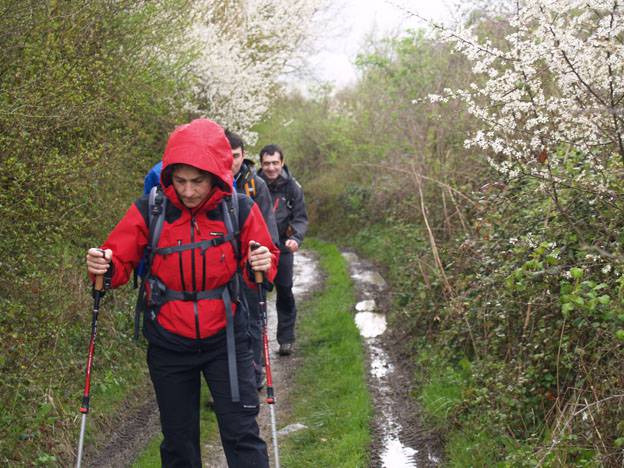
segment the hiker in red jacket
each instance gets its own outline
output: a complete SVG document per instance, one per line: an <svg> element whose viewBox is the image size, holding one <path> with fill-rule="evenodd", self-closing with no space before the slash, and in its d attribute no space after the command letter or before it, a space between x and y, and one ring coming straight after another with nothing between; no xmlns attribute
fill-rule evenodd
<svg viewBox="0 0 624 468"><path fill-rule="evenodd" d="M164 439L160 447L162 466L201 467L199 432L200 387L202 373L210 388L228 465L232 467L268 467L266 444L260 437L256 418L259 408L252 356L247 331L247 309L240 293L241 279L254 289L252 270L265 272L265 282L272 282L275 276L279 252L274 246L259 208L245 195L237 195L238 203L221 203L232 195L232 151L222 128L208 119L198 119L175 129L170 136L163 157L161 184L166 198L164 222L146 279L147 298L142 332L148 341L147 360L160 411L161 425ZM144 195L132 205L100 249L90 249L86 257L90 275L104 274L110 267L112 288L125 284L150 243L148 198ZM234 236L228 228L232 207L237 205L240 234ZM262 246L251 252L252 243L258 243Z"/></svg>

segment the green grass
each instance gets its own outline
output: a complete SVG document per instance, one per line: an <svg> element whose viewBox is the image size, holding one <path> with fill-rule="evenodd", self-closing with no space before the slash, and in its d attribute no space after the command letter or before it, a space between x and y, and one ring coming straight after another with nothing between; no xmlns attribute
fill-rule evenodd
<svg viewBox="0 0 624 468"><path fill-rule="evenodd" d="M299 305L300 313L298 333L299 339L298 350L303 356L302 366L297 370L294 387L291 391L292 411L289 422L302 422L308 429L295 433L280 442L282 463L286 467L308 467L325 466L350 468L368 466L368 449L370 442L369 424L372 414L371 404L365 381L365 369L362 343L353 319L355 296L345 261L334 245L314 240L306 240L307 246L320 254L320 265L326 276L324 289L307 302Z"/></svg>
<svg viewBox="0 0 624 468"><path fill-rule="evenodd" d="M419 375L419 381L423 382L418 389L418 398L430 424L443 430L451 425L450 416L456 413L472 389L472 383L470 377L470 364L467 359L463 359L456 365L452 365L437 354L434 349L420 352L418 359L421 368L426 370L426 375Z"/></svg>

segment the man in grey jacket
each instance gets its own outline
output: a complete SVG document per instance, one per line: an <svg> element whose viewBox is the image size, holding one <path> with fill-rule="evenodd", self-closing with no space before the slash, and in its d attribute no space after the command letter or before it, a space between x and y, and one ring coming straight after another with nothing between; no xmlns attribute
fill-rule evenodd
<svg viewBox="0 0 624 468"><path fill-rule="evenodd" d="M294 297L292 292L293 280L293 269L294 253L298 251L306 233L308 224L303 191L299 184L290 173L284 162L284 153L278 145L267 145L260 152L260 159L261 169L258 173L266 182L272 197L273 207L279 239L280 256L277 275L274 281L277 293L276 306L278 317L277 340L280 345L279 354L285 356L292 353L295 336L296 308Z"/></svg>
<svg viewBox="0 0 624 468"><path fill-rule="evenodd" d="M234 178L234 185L237 192L245 194L254 200L260 209L274 244L278 246L279 238L276 223L272 207L272 200L271 195L264 180L256 174L253 161L245 158L244 140L236 133L226 130L226 136L231 146L233 159L232 170ZM256 291L245 287L244 291L250 315L249 328L251 339L251 346L254 356L254 364L256 376L256 383L259 391L264 385L263 358L261 327L261 312L259 308Z"/></svg>

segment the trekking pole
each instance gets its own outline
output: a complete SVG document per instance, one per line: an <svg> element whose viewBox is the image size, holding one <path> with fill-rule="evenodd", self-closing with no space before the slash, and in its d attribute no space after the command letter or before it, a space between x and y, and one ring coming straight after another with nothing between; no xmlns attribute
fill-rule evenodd
<svg viewBox="0 0 624 468"><path fill-rule="evenodd" d="M82 402L80 409L82 416L77 458L76 467L81 468L84 437L86 426L86 417L89 410L90 386L91 374L94 352L95 342L97 331L97 321L99 310L100 302L104 289L104 275L97 275L95 279L94 292L94 302L91 329L91 333L86 370L85 384Z"/></svg>
<svg viewBox="0 0 624 468"><path fill-rule="evenodd" d="M280 468L279 450L278 447L276 423L275 408L275 400L270 362L267 319L266 296L263 285L263 273L259 271L254 273L255 281L257 288L258 300L261 313L263 341L264 360L267 384L266 391L267 395L266 402L269 406L270 411L272 434L273 445L275 457L275 468ZM260 244L254 243L251 247L252 251L260 247Z"/></svg>

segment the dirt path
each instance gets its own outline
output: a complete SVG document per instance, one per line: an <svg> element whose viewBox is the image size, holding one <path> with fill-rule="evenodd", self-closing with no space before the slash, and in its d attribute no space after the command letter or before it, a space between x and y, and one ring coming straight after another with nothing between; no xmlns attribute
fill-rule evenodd
<svg viewBox="0 0 624 468"><path fill-rule="evenodd" d="M371 467L388 468L432 467L440 465L440 442L435 435L423 429L419 407L410 396L412 386L409 366L410 358L403 345L407 340L400 330L387 329L385 314L388 309L387 284L372 264L361 259L352 253L345 253L358 298L354 318L363 338L367 354L368 382L375 408L372 426ZM85 467L128 467L150 439L159 433L158 412L150 385L143 392L143 405L128 405L135 408L126 419L114 422L111 439L94 457L85 460ZM270 295L268 302L269 329L271 361L277 403L275 407L279 440L305 427L296 423L284 428L284 421L291 405L289 390L292 386L294 372L301 359L296 350L293 356L281 357L277 355L278 344L275 339L276 317L274 295ZM298 303L321 287L322 279L315 256L306 250L295 256L295 285L293 289ZM227 468L218 433L205 443L203 449L204 466L211 468ZM259 421L261 434L267 443L272 466L274 457L271 433L270 410L265 401L266 393L262 391Z"/></svg>
<svg viewBox="0 0 624 468"><path fill-rule="evenodd" d="M153 438L160 433L159 415L156 401L151 382L147 382L142 388L126 402L125 406L132 409L111 422L110 438L106 444L91 457L87 454L82 466L98 468L110 467L117 468L130 466L140 452L149 442ZM142 395L140 404L137 400L138 395Z"/></svg>

